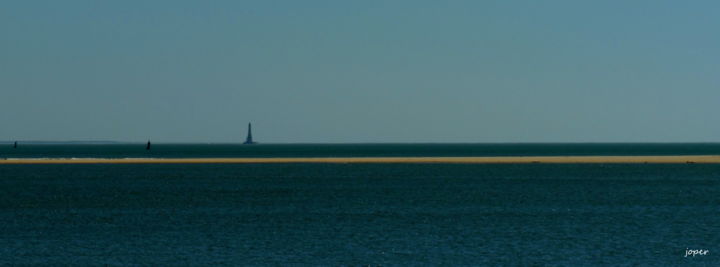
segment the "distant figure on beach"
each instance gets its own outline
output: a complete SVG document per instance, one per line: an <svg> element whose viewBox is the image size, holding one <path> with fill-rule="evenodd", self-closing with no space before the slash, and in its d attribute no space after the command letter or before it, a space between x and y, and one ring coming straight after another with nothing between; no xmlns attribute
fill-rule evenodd
<svg viewBox="0 0 720 267"><path fill-rule="evenodd" d="M253 141L251 129L251 123L248 123L248 130L246 140L243 144L248 145L253 144L257 144L257 143Z"/></svg>
<svg viewBox="0 0 720 267"><path fill-rule="evenodd" d="M13 147L13 148L17 148L18 144L17 141L15 141Z"/></svg>
<svg viewBox="0 0 720 267"><path fill-rule="evenodd" d="M146 146L146 150L150 150L151 148L151 143L152 142L148 141Z"/></svg>

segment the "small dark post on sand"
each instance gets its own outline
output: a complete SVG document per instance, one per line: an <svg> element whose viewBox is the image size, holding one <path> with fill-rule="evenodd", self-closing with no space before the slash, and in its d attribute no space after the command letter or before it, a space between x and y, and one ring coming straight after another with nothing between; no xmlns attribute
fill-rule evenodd
<svg viewBox="0 0 720 267"><path fill-rule="evenodd" d="M146 146L146 150L150 150L151 148L151 143L152 142L148 141Z"/></svg>

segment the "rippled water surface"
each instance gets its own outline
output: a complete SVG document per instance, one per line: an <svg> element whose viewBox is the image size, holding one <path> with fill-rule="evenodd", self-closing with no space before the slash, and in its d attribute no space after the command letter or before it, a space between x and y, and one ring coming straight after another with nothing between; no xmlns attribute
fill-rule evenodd
<svg viewBox="0 0 720 267"><path fill-rule="evenodd" d="M720 262L720 165L586 164L467 165L453 164L218 164L167 165L0 165L0 264L85 265L294 265L569 265L710 265ZM686 248L710 250L709 255L684 258Z"/></svg>
<svg viewBox="0 0 720 267"><path fill-rule="evenodd" d="M451 144L269 144L249 145L227 144L175 144L153 143L150 150L146 150L146 144L26 144L21 142L16 149L10 144L0 144L0 159L5 158L202 158L225 157L398 157L431 156L553 156L576 155L720 155L720 144L715 143L665 144L635 144L631 143L619 144Z"/></svg>

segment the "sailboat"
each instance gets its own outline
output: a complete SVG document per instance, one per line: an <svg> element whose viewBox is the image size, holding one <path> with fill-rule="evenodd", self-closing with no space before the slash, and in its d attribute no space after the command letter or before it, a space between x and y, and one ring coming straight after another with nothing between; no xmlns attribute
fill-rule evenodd
<svg viewBox="0 0 720 267"><path fill-rule="evenodd" d="M253 141L251 127L251 123L248 123L248 130L246 140L243 144L247 145L256 144L258 144L257 143Z"/></svg>

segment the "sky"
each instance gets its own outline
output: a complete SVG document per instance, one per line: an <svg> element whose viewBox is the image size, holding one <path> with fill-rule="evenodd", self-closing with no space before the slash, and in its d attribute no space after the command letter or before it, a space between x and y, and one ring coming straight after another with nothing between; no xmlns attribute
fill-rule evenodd
<svg viewBox="0 0 720 267"><path fill-rule="evenodd" d="M427 0L299 1L180 1L28 1L4 0L0 4L0 140L96 140L174 142L244 142L247 123L252 121L255 140L264 143L460 142L479 143L518 142L720 142L720 125L716 118L720 105L720 1L533 1L431 1Z"/></svg>

